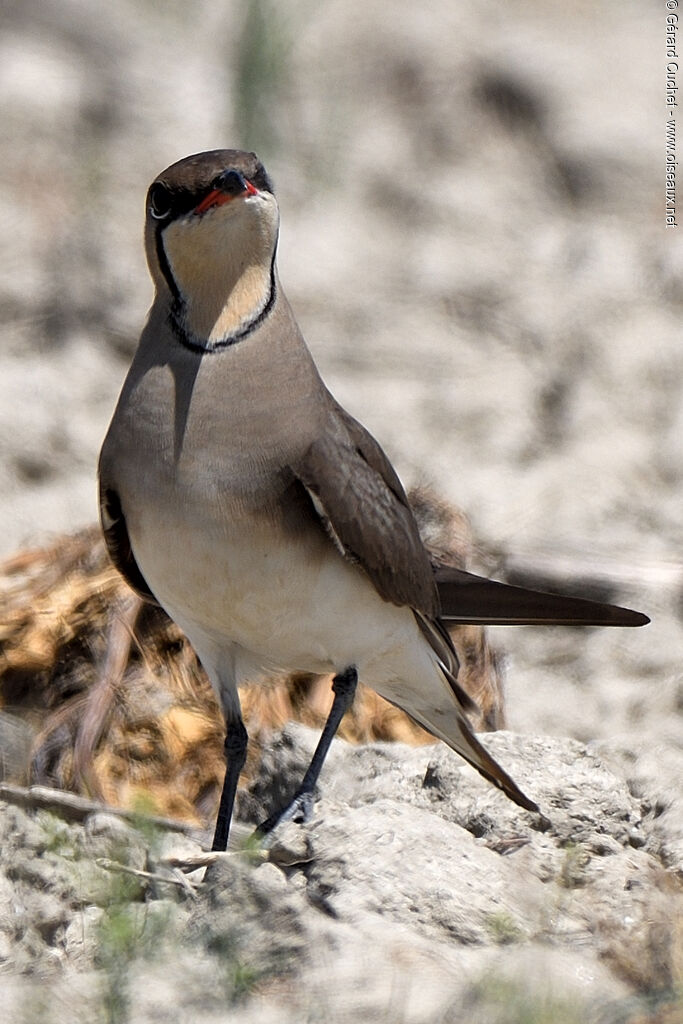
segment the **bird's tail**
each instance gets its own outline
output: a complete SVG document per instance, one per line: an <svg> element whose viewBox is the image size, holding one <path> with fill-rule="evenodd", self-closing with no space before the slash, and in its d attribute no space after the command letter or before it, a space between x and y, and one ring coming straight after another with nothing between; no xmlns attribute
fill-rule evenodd
<svg viewBox="0 0 683 1024"><path fill-rule="evenodd" d="M433 735L440 739L461 756L489 782L504 792L508 798L528 811L540 813L538 805L528 797L523 792L515 782L491 755L477 738L460 709L454 704L450 715L439 714L440 721L437 725L429 715L411 709L408 713L422 726Z"/></svg>

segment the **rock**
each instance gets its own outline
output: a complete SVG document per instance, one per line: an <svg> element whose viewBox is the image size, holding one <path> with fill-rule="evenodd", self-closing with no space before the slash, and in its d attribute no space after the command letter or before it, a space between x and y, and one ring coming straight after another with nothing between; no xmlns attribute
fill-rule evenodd
<svg viewBox="0 0 683 1024"><path fill-rule="evenodd" d="M395 1021L397 1012L406 1024L431 1024L443 1020L507 1023L525 1018L583 1022L608 1004L621 1019L649 995L671 1002L677 981L683 898L676 873L667 869L659 853L670 848L667 817L653 815L648 793L635 794L617 758L575 741L499 733L483 738L494 754L541 804L551 821L513 806L443 745L415 749L395 743L358 748L334 741L311 822L277 829L268 863L246 853L222 855L206 871L204 885L184 888L127 875L125 860L118 871L104 871L91 860L101 844L125 840L154 873L170 872L165 862L172 851L193 861L198 845L175 835L135 829L108 815L92 815L84 824L50 829L56 849L5 861L0 877L0 957L14 974L41 966L57 996L69 979L79 986L90 973L98 983L85 988L89 1016L97 1016L99 1001L146 1024L161 1016L204 1022L271 1020L283 1024L311 1018ZM294 788L317 738L312 730L290 724L265 752L258 781L241 803L261 816L274 796ZM25 835L37 847L36 819L0 808L0 816L15 822L9 840Z"/></svg>
<svg viewBox="0 0 683 1024"><path fill-rule="evenodd" d="M96 954L98 939L97 931L104 912L101 907L90 905L74 912L64 933L63 948L70 965L79 970L91 965Z"/></svg>
<svg viewBox="0 0 683 1024"><path fill-rule="evenodd" d="M683 777L683 755L677 746L658 741L635 740L631 737L617 736L591 745L608 764L613 764L623 775L629 790L640 802L649 824L648 832L635 828L630 838L633 846L642 846L662 860L665 865L683 877L683 787L680 782Z"/></svg>
<svg viewBox="0 0 683 1024"><path fill-rule="evenodd" d="M85 825L86 849L91 858L111 858L129 867L144 870L147 862L147 843L141 834L119 816L105 813L99 813L88 816Z"/></svg>

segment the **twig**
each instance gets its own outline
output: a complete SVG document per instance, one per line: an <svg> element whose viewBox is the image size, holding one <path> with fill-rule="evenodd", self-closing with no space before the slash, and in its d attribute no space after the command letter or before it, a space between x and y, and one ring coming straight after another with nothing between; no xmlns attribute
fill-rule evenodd
<svg viewBox="0 0 683 1024"><path fill-rule="evenodd" d="M252 851L239 850L223 852L219 851L211 851L199 854L180 857L176 856L163 857L158 860L161 865L179 869L183 871L191 872L200 868L205 867L229 858L240 857L246 857L265 861L269 860L269 850L256 848Z"/></svg>
<svg viewBox="0 0 683 1024"><path fill-rule="evenodd" d="M180 873L169 876L130 867L106 858L96 858L95 864L107 870L131 875L144 880L176 885L196 898L197 883L192 882Z"/></svg>
<svg viewBox="0 0 683 1024"><path fill-rule="evenodd" d="M66 820L72 822L82 822L92 813L106 813L122 818L135 825L141 821L168 831L179 832L201 842L205 834L195 827L176 820L114 807L101 802L49 787L39 786L23 787L7 783L0 783L0 800L31 809L39 808L53 811Z"/></svg>

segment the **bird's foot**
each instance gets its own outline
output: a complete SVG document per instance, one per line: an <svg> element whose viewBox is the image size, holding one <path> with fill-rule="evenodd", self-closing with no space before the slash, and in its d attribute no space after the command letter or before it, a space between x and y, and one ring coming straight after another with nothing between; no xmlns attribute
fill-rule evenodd
<svg viewBox="0 0 683 1024"><path fill-rule="evenodd" d="M272 833L279 827L289 822L304 823L309 821L312 815L314 804L314 794L310 791L305 791L297 794L285 808L274 813L257 827L252 836L253 840L258 841L262 847L267 848L272 844Z"/></svg>

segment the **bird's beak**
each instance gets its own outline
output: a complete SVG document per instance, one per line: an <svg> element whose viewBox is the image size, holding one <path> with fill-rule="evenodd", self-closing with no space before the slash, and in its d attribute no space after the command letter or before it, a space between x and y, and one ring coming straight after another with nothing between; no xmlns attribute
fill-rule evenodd
<svg viewBox="0 0 683 1024"><path fill-rule="evenodd" d="M194 213L200 216L210 209L220 206L235 199L258 194L258 190L249 181L236 171L229 171L223 176L225 180L220 183L218 187L212 189L196 207Z"/></svg>

